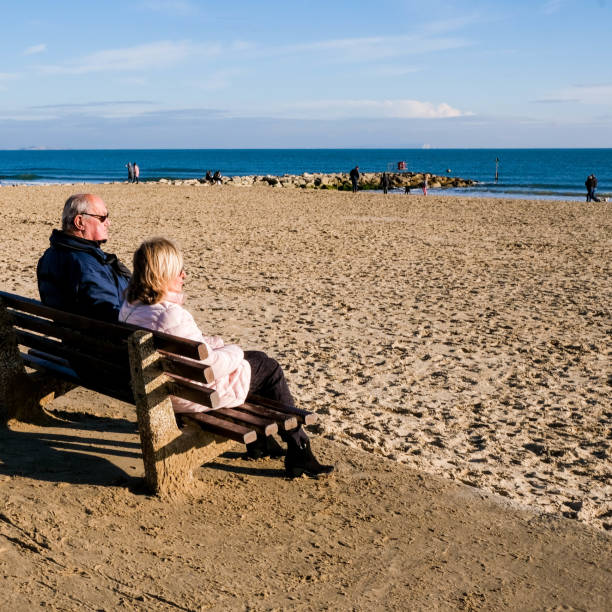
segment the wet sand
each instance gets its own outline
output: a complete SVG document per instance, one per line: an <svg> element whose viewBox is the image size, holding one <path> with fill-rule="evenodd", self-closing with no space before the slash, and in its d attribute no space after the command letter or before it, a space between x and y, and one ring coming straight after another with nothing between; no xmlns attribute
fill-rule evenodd
<svg viewBox="0 0 612 612"><path fill-rule="evenodd" d="M2 433L0 549L0 571L25 601L49 601L68 610L72 596L79 605L117 607L120 599L136 609L163 609L165 598L188 609L313 608L360 609L415 609L553 609L555 605L604 610L610 604L610 529L612 522L610 440L611 204L295 191L265 188L140 185L93 185L108 204L113 224L108 248L128 264L139 240L161 234L179 242L186 255L188 306L205 333L216 333L249 349L262 348L282 361L299 404L320 414L320 422L311 429L317 450L339 464L338 474L327 480L290 482L282 478L278 461L245 462L231 455L201 470L202 495L169 505L142 494L137 487L142 470L131 408L86 391L75 391L52 405L70 416L70 426L55 431L21 425ZM2 289L36 298L35 266L69 194L93 187L1 187L2 233L0 276ZM29 572L51 572L47 585L28 584Z"/></svg>

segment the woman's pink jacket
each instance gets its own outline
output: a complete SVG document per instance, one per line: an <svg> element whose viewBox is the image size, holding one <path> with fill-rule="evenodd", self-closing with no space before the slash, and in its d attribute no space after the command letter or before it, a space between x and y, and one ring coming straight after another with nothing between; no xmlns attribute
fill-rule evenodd
<svg viewBox="0 0 612 612"><path fill-rule="evenodd" d="M124 300L119 315L119 321L205 343L211 355L202 363L212 367L215 374L214 382L202 386L217 391L222 402L218 407L233 407L241 405L246 399L249 388L251 374L250 365L243 357L243 351L238 345L232 344L226 345L219 336L204 336L201 332L190 313L181 306L182 294L166 294L164 301L151 305L147 305L140 302L130 303ZM171 395L173 410L178 413L206 411L210 408Z"/></svg>

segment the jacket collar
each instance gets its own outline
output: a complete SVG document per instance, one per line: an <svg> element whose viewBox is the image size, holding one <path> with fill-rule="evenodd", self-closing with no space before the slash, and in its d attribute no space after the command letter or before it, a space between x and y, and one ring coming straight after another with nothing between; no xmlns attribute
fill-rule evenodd
<svg viewBox="0 0 612 612"><path fill-rule="evenodd" d="M130 271L123 263L119 261L116 255L111 253L107 253L101 249L102 242L89 240L69 234L61 230L54 229L50 238L51 247L62 249L86 253L94 257L101 263L113 267L117 274L129 279L131 275Z"/></svg>
<svg viewBox="0 0 612 612"><path fill-rule="evenodd" d="M101 241L93 241L66 233L62 230L54 229L50 238L51 245L55 247L62 247L74 250L89 252L96 251L101 253Z"/></svg>

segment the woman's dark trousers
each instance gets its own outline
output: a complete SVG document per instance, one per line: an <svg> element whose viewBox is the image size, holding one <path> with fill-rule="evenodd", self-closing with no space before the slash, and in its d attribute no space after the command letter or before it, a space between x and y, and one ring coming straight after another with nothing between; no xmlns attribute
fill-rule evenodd
<svg viewBox="0 0 612 612"><path fill-rule="evenodd" d="M251 366L251 378L249 392L265 398L275 400L290 406L296 406L291 394L281 366L275 359L269 357L263 351L244 351L244 358ZM301 447L308 438L300 425L295 429L288 432L278 431L280 438L288 444L290 438Z"/></svg>

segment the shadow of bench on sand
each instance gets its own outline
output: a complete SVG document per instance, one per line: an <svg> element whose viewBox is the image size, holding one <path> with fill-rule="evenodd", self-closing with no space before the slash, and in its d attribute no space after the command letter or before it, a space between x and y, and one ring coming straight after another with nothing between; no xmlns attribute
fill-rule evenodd
<svg viewBox="0 0 612 612"><path fill-rule="evenodd" d="M50 482L100 486L124 486L135 494L148 494L142 475L136 476L128 472L137 466L138 472L142 472L142 456L136 423L122 418L114 418L64 411L52 411L52 415L59 418L55 426L33 426L0 428L0 475L21 477ZM282 461L274 468L260 462L241 462L230 465L213 460L205 464L207 469L260 477L285 477ZM235 451L228 451L220 456L225 459L240 460L243 454ZM126 440L125 436L133 436L134 440ZM118 433L124 439L115 439Z"/></svg>

